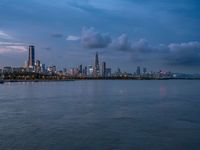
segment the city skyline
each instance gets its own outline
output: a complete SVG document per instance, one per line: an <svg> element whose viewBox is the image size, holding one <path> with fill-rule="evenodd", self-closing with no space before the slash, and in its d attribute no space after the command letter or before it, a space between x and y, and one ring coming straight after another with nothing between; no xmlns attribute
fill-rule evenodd
<svg viewBox="0 0 200 150"><path fill-rule="evenodd" d="M18 70L20 72L24 72L26 69L26 72L42 72L40 73L51 72L57 73L60 71L67 72L65 73L74 72L75 70L76 73L80 74L84 73L86 76L101 77L111 76L113 70L114 71L113 74L120 73L140 75L147 73L147 68L145 67L143 67L143 72L140 71L140 66L137 66L136 70L131 72L123 69L123 68L119 68L118 66L116 70L116 65L114 68L107 68L107 64L105 60L100 60L99 57L99 51L95 52L94 61L95 62L89 61L92 63L88 64L85 64L85 67L82 63L75 66L71 66L68 68L65 67L61 68L58 66L49 62L45 62L41 60L34 54L38 52L37 51L34 45L29 45L27 49L28 49L27 54L27 61L25 57L24 62L24 64L19 66L13 65L15 66L10 65L12 66L6 65L1 68L0 66L0 70L10 70L7 72L14 72L14 70ZM149 73L157 73L161 71L166 72L171 72L168 70L156 69L158 70L149 70ZM139 69L139 74L138 71L138 67ZM121 69L122 69L122 73L121 70Z"/></svg>
<svg viewBox="0 0 200 150"><path fill-rule="evenodd" d="M186 0L164 1L155 0L150 2L145 0L137 1L126 0L124 1L120 0L98 1L100 0L86 1L62 0L58 2L54 0L47 1L31 0L24 1L22 0L17 2L13 0L8 1L2 0L0 3L0 67L7 66L22 66L28 50L28 45L34 45L38 48L36 54L39 60L42 60L50 65L53 64L61 68L75 66L82 64L91 64L91 59L98 50L102 60L106 60L112 69L123 68L124 71L135 72L137 66L143 66L152 70L160 70L158 69L170 70L174 72L199 73L200 67L200 36L198 28L200 23L199 19L200 15L200 2L194 0L188 1Z"/></svg>
<svg viewBox="0 0 200 150"><path fill-rule="evenodd" d="M175 73L168 71L161 70L157 71L147 71L147 68L142 68L138 65L135 72L131 72L123 71L119 68L118 69L113 71L113 68L108 68L105 60L100 60L99 58L99 54L97 51L94 57L94 61L92 65L89 65L81 64L78 66L73 66L69 68L58 69L56 65L47 65L40 60L35 55L36 50L34 45L30 45L28 49L28 55L27 53L28 58L23 67L4 66L3 68L0 68L0 72L1 82L2 84L5 80L10 82L29 81L45 81L43 80L51 81L49 80L56 81L54 80L65 81L71 79L75 80L76 79L86 80L89 79L89 80L94 79L94 80L99 79L105 79L103 80L112 79L117 79L122 80L126 79L137 80L148 80L173 79L195 79L199 78L199 74L185 74Z"/></svg>
<svg viewBox="0 0 200 150"><path fill-rule="evenodd" d="M170 71L162 70L156 71L158 70L148 70L148 72L146 67L141 68L141 66L137 66L136 70L134 72L124 71L122 67L122 71L119 67L116 70L110 67L108 69L107 65L108 67L106 60L100 60L99 58L99 54L100 53L96 52L94 58L94 62L89 65L81 64L77 66L71 66L70 68L66 68L66 67L61 69L57 66L53 64L52 65L48 65L44 62L43 61L38 59L35 55L36 50L34 45L29 45L28 49L27 60L23 66L5 66L2 68L0 68L0 74L6 75L7 79L11 80L15 78L21 79L25 79L26 81L26 77L31 78L34 76L34 78L38 78L42 76L51 77L54 79L54 77L58 78L62 80L62 78L66 79L66 78L87 79L102 79L114 78L123 79L129 77L127 78L134 79L167 79L172 78L183 77L186 75L186 77L199 77L199 75L195 74L191 76L189 74L177 74Z"/></svg>

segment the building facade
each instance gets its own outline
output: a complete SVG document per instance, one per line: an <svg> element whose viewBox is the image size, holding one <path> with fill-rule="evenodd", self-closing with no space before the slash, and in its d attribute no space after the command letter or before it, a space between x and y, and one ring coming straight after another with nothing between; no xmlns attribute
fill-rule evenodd
<svg viewBox="0 0 200 150"><path fill-rule="evenodd" d="M31 68L32 67L33 68L35 64L35 47L31 45L29 46L29 50L28 63L28 67Z"/></svg>
<svg viewBox="0 0 200 150"><path fill-rule="evenodd" d="M106 62L102 62L102 77L106 77Z"/></svg>
<svg viewBox="0 0 200 150"><path fill-rule="evenodd" d="M93 72L93 76L96 77L100 76L100 68L99 61L98 52L96 52L95 59L94 69Z"/></svg>

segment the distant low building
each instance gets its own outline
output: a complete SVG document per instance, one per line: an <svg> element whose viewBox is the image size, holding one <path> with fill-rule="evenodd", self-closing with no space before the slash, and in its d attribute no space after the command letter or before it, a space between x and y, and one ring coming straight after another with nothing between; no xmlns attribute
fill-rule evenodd
<svg viewBox="0 0 200 150"><path fill-rule="evenodd" d="M111 68L106 68L106 77L111 77L112 76L112 72Z"/></svg>
<svg viewBox="0 0 200 150"><path fill-rule="evenodd" d="M3 68L3 73L12 73L13 71L11 66L7 66Z"/></svg>
<svg viewBox="0 0 200 150"><path fill-rule="evenodd" d="M15 67L12 69L13 73L22 73L26 72L26 68L22 67Z"/></svg>
<svg viewBox="0 0 200 150"><path fill-rule="evenodd" d="M49 66L47 69L48 72L52 74L56 73L56 66Z"/></svg>

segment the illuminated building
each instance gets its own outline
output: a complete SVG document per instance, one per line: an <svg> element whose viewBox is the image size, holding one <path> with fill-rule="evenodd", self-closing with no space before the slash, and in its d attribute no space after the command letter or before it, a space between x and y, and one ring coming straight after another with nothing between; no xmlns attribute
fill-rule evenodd
<svg viewBox="0 0 200 150"><path fill-rule="evenodd" d="M94 77L98 77L100 74L100 68L99 63L98 52L96 52L95 59L94 69L93 67L94 71L93 69L93 75Z"/></svg>

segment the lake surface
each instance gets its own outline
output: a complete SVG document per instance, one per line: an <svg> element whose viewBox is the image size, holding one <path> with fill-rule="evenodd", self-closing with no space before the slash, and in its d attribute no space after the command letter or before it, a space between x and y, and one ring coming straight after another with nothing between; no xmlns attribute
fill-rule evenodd
<svg viewBox="0 0 200 150"><path fill-rule="evenodd" d="M33 83L7 83L0 85L0 150L200 150L200 81L186 81L178 80L176 81L85 81Z"/></svg>

